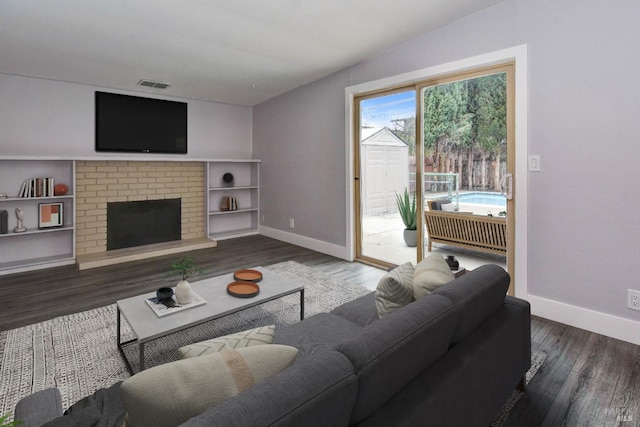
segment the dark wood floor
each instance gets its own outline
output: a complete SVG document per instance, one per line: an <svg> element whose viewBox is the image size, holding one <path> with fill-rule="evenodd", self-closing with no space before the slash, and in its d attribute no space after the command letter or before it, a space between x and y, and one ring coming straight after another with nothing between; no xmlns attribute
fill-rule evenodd
<svg viewBox="0 0 640 427"><path fill-rule="evenodd" d="M640 347L543 319L533 318L532 323L532 350L546 352L547 358L539 372L530 383L527 392L516 405L507 421L506 426L640 426ZM0 290L3 302L0 312L0 330L7 330L59 316L106 305L126 297L154 290L162 286L175 284L177 278L165 276L170 264L178 256L170 256L89 270L79 271L73 266L63 267L4 276L0 276ZM197 264L209 269L200 278L210 277L238 269L290 260L319 267L350 282L369 285L376 283L385 271L357 263L351 263L306 249L260 236L220 241L217 248L188 252Z"/></svg>
<svg viewBox="0 0 640 427"><path fill-rule="evenodd" d="M206 268L206 272L193 278L193 282L202 279L254 266L264 266L284 261L293 260L303 264L319 266L329 273L338 275L353 283L367 284L376 281L386 272L357 263L349 263L337 258L261 236L249 237L219 241L216 248L198 250L178 255L169 255L151 259L80 271L74 265L9 275L0 276L0 290L3 302L0 311L0 330L12 329L63 315L86 310L110 304L124 298L155 290L163 286L174 286L179 278L166 275L172 262L184 255L192 257L197 265Z"/></svg>

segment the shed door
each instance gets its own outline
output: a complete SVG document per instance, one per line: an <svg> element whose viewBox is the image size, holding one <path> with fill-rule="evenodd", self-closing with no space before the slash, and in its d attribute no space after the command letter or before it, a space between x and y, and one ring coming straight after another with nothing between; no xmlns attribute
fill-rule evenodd
<svg viewBox="0 0 640 427"><path fill-rule="evenodd" d="M395 193L401 194L407 185L406 177L408 173L407 148L369 145L364 147L364 164L365 170L363 183L365 215L379 215L397 212Z"/></svg>

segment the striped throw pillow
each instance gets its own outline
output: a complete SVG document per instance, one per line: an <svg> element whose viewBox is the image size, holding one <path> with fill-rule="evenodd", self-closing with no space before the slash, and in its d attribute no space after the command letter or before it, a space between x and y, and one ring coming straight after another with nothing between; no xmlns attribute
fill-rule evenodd
<svg viewBox="0 0 640 427"><path fill-rule="evenodd" d="M191 358L214 353L227 349L233 349L258 345L271 344L273 341L275 333L275 325L267 325L269 326L260 327L212 339L199 342L181 347L177 351L181 359Z"/></svg>

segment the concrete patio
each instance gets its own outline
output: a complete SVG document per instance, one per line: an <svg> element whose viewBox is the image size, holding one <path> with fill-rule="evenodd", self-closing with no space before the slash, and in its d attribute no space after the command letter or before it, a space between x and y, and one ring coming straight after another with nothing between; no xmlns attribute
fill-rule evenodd
<svg viewBox="0 0 640 427"><path fill-rule="evenodd" d="M408 247L405 243L403 237L404 226L398 212L383 215L369 216L363 217L363 255L396 264L400 264L410 261L416 263L417 248ZM439 244L433 244L432 253L439 253L443 255L453 255L459 260L460 265L468 269L473 269L488 263L499 265L506 269L506 257ZM461 205L461 210L473 210L468 206ZM426 240L424 256L429 254L426 250ZM491 211L483 209L478 212L486 212ZM426 239L426 230L424 234Z"/></svg>

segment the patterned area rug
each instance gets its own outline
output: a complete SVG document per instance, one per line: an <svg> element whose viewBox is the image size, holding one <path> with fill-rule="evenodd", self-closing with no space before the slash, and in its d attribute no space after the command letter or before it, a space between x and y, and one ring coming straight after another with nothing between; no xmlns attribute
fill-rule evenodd
<svg viewBox="0 0 640 427"><path fill-rule="evenodd" d="M4 351L0 358L2 365L0 369L0 415L13 411L18 400L34 392L51 387L60 388L64 409L83 397L129 377L126 367L116 347L116 304L55 319L0 333L0 354L4 340ZM186 344L251 328L261 325L276 324L275 328L299 322L299 294L293 294L151 342L145 345L145 360L148 368L177 359L176 349ZM297 281L305 286L305 317L328 311L341 304L370 292L367 288L345 282L313 268L290 261L266 267L270 270ZM137 346L129 346L124 349L137 372ZM133 338L127 324L123 321L123 341Z"/></svg>

